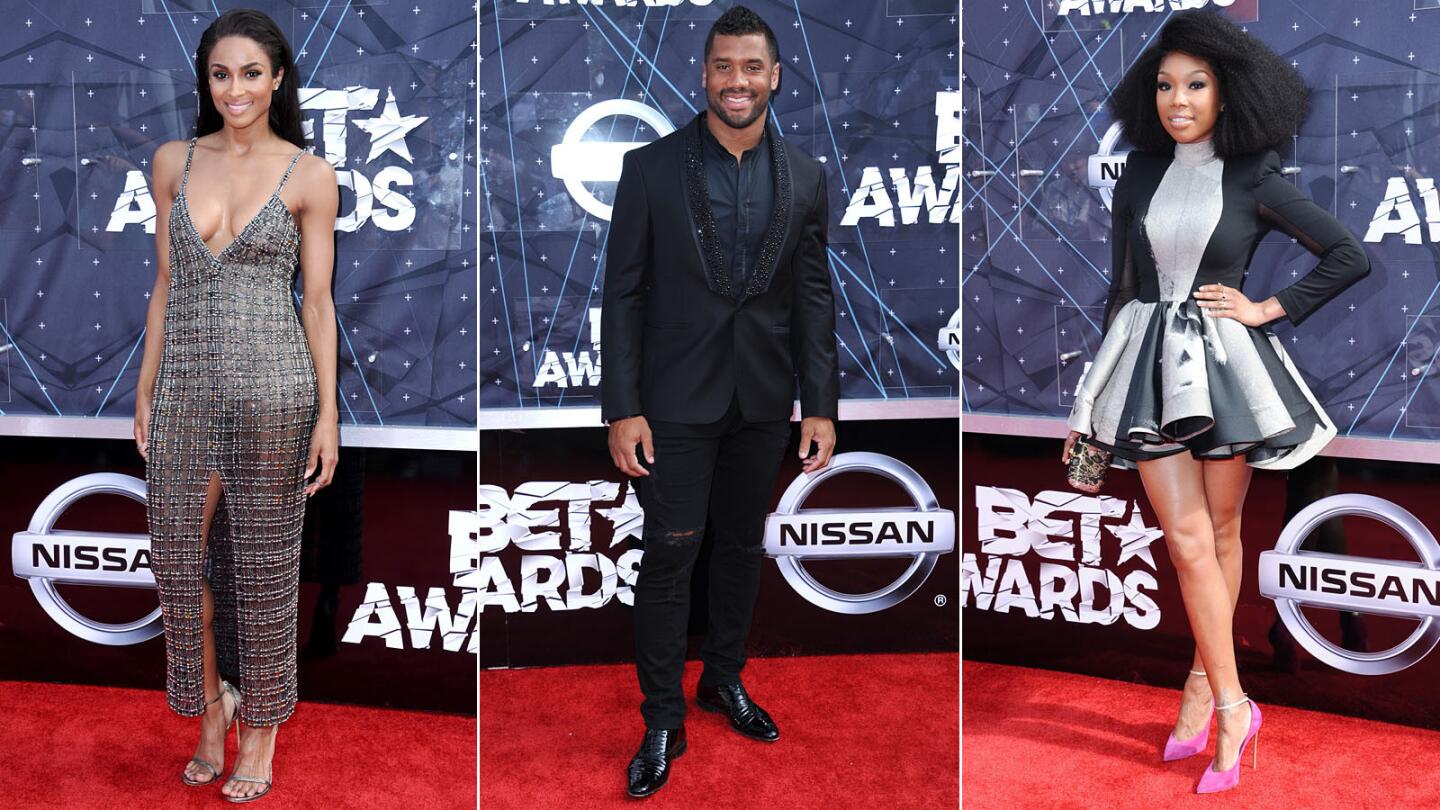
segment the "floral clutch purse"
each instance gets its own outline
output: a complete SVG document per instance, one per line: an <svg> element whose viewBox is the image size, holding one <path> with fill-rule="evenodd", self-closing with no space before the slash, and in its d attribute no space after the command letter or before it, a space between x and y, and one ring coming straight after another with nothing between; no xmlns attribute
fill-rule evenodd
<svg viewBox="0 0 1440 810"><path fill-rule="evenodd" d="M1100 491L1112 460L1112 454L1087 441L1082 437L1074 443L1067 469L1067 481L1072 488L1085 493L1094 494Z"/></svg>

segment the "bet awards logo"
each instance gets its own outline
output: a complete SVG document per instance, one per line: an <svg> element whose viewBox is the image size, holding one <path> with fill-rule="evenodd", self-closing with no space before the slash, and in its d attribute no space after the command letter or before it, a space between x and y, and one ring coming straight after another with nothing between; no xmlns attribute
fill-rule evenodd
<svg viewBox="0 0 1440 810"><path fill-rule="evenodd" d="M406 136L428 120L428 116L402 115L392 88L387 90L384 105L379 107L380 90L358 86L335 90L318 87L302 87L299 92L302 110L321 111L321 136L316 139L312 120L302 121L305 137L323 150L322 156L336 168L338 184L354 193L354 208L346 213L342 194L342 210L335 224L336 231L355 232L368 222L385 231L404 231L416 222L415 204L402 189L415 185L413 169L393 162L374 172L370 165L387 153L409 165L415 163ZM130 225L142 225L152 235L156 227L156 209L145 172L130 169L126 174L124 183L104 230L119 233ZM350 124L369 137L369 149L362 162L348 153L347 140ZM364 117L350 117L359 112L371 113ZM363 169L350 167L356 164L364 165ZM459 157L451 152L450 161Z"/></svg>
<svg viewBox="0 0 1440 810"><path fill-rule="evenodd" d="M1015 607L1031 618L1061 618L1067 622L1109 625L1121 619L1137 629L1151 629L1158 625L1162 613L1151 595L1158 587L1150 544L1163 536L1161 530L1147 525L1138 503L1107 496L1082 495L1071 492L1043 491L1032 500L1020 490L986 486L975 487L980 553L966 552L962 558L962 597L967 607L1006 613ZM1106 549L1101 546L1105 533L1118 542L1118 548ZM1144 565L1120 572L1127 562ZM1129 506L1129 516L1125 523L1112 522L1125 517Z"/></svg>
<svg viewBox="0 0 1440 810"><path fill-rule="evenodd" d="M26 530L15 534L11 542L12 572L28 582L39 604L58 625L77 637L102 645L117 646L136 644L153 638L163 631L159 606L139 620L125 623L108 623L87 617L72 607L56 589L57 583L152 589L155 585L149 562L149 535L53 529L60 516L80 498L97 495L122 495L143 504L146 500L145 483L138 478L112 473L96 473L75 478L55 490L37 507Z"/></svg>
<svg viewBox="0 0 1440 810"><path fill-rule="evenodd" d="M939 507L932 489L912 468L889 456L864 451L835 455L828 466L812 474L801 473L783 494L775 512L767 517L764 542L766 554L775 558L783 576L800 597L822 608L838 613L860 614L877 612L898 604L921 588L942 554L953 551L955 542L955 514ZM909 507L870 509L804 510L803 503L822 482L846 473L867 473L888 478L901 486L913 502ZM854 594L837 591L821 583L804 566L806 560L905 557L911 564L896 580L870 593Z"/></svg>
<svg viewBox="0 0 1440 810"><path fill-rule="evenodd" d="M668 7L685 5L687 0L611 0L612 5L619 8L630 7ZM602 6L606 0L534 0L535 5L553 6L558 5L563 6L572 4ZM688 0L690 4L698 7L709 6L714 0ZM533 0L512 0L518 5L529 5Z"/></svg>
<svg viewBox="0 0 1440 810"><path fill-rule="evenodd" d="M612 206L601 202L583 183L590 182L619 182L624 154L646 144L638 142L585 141L584 137L594 124L611 116L629 116L648 124L660 138L673 132L675 127L664 114L639 102L623 99L612 99L597 103L581 112L568 127L560 143L551 148L552 175L563 182L572 199L592 216L608 222L612 216Z"/></svg>
<svg viewBox="0 0 1440 810"><path fill-rule="evenodd" d="M1440 642L1440 543L1415 516L1392 502L1366 495L1346 494L1323 498L1300 511L1284 528L1274 550L1261 553L1259 575L1261 594L1275 600L1278 614L1293 637L1319 660L1341 671L1363 675L1382 675L1402 670L1418 662ZM1420 563L1303 551L1299 548L1310 533L1329 520L1346 515L1364 516L1378 521L1399 532L1420 558ZM1401 617L1420 622L1403 641L1380 652L1354 652L1331 642L1316 630L1301 610L1301 606Z"/></svg>
<svg viewBox="0 0 1440 810"><path fill-rule="evenodd" d="M474 511L451 510L448 514L448 532L450 539L449 571L452 576L451 588L459 590L456 608L452 610L446 587L430 587L422 599L411 585L394 587L396 599L392 601L390 590L384 583L368 582L364 599L357 608L342 639L344 643L358 644L368 637L382 638L387 648L404 649L407 630L410 648L429 650L437 633L444 650L478 653L478 632L475 621L476 609L475 593L478 519ZM395 607L397 602L406 620L402 623Z"/></svg>
<svg viewBox="0 0 1440 810"><path fill-rule="evenodd" d="M1440 243L1440 197L1433 177L1416 176L1411 179L1415 185L1413 194L1405 176L1392 176L1386 180L1386 189L1372 216L1363 240L1369 243L1379 243L1388 237L1400 235L1406 245L1421 245L1427 242L1431 244ZM1366 167L1346 164L1339 167L1340 174L1354 175ZM1422 232L1422 219L1414 201L1417 194L1423 209L1425 227ZM1407 165L1405 170L1410 171L1411 167Z"/></svg>
<svg viewBox="0 0 1440 810"><path fill-rule="evenodd" d="M862 219L873 218L879 227L895 228L897 209L903 226L920 223L922 211L928 224L959 223L962 209L958 196L960 173L963 104L960 91L939 91L935 93L934 112L936 117L935 148L937 162L946 167L944 175L937 186L930 164L915 168L913 181L906 167L889 167L888 174L895 193L893 201L878 165L864 167L840 223L844 226L855 226ZM827 158L822 155L818 158L823 164Z"/></svg>
<svg viewBox="0 0 1440 810"><path fill-rule="evenodd" d="M1208 5L1225 8L1234 4L1237 0L1060 0L1058 14L1064 16L1076 12L1084 17L1092 14L1146 12L1177 11L1202 8Z"/></svg>
<svg viewBox="0 0 1440 810"><path fill-rule="evenodd" d="M534 612L543 604L552 612L602 607L613 600L633 606L633 588L643 552L625 547L627 539L642 537L643 517L633 486L595 479L584 483L541 481L523 483L510 494L501 486L479 485L476 541L478 605L481 611L493 605L507 612ZM609 523L613 531L608 554L592 548L592 525L597 516ZM513 545L521 553L503 558L500 554Z"/></svg>

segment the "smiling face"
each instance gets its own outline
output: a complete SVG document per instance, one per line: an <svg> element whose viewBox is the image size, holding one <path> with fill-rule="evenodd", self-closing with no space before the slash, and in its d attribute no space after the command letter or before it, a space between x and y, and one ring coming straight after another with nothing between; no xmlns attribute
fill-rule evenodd
<svg viewBox="0 0 1440 810"><path fill-rule="evenodd" d="M272 67L269 56L259 43L246 37L228 36L217 41L209 54L208 63L208 85L212 100L226 124L235 127L243 127L267 118L273 94L279 87L283 78L283 69L277 73Z"/></svg>
<svg viewBox="0 0 1440 810"><path fill-rule="evenodd" d="M1194 143L1211 138L1220 110L1221 101L1217 80L1209 62L1183 52L1168 53L1161 62L1156 85L1156 106L1163 128L1178 143Z"/></svg>
<svg viewBox="0 0 1440 810"><path fill-rule="evenodd" d="M702 75L702 86L706 91L708 108L720 121L735 129L747 128L765 113L770 96L779 84L779 65L771 60L765 35L757 33L737 36L715 35Z"/></svg>

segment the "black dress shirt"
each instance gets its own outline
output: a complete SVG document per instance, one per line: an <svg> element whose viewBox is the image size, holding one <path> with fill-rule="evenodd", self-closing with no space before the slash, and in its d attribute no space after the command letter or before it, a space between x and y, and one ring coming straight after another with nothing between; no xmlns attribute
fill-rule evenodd
<svg viewBox="0 0 1440 810"><path fill-rule="evenodd" d="M726 255L732 286L738 296L745 288L753 272L770 221L774 202L768 125L756 147L744 152L739 161L716 139L706 126L702 125L704 148L703 152L709 200L720 241Z"/></svg>

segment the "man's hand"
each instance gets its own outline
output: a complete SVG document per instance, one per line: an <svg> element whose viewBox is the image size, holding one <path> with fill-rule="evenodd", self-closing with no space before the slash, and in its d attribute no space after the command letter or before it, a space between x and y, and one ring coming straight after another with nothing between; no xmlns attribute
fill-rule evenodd
<svg viewBox="0 0 1440 810"><path fill-rule="evenodd" d="M802 468L805 473L810 473L823 468L828 465L836 443L836 437L833 421L826 417L804 417L801 424L801 435L799 447L799 456L802 460ZM816 448L815 455L810 457L810 448L812 440Z"/></svg>
<svg viewBox="0 0 1440 810"><path fill-rule="evenodd" d="M654 458L652 434L645 416L636 416L615 421L609 426L608 443L612 462L623 473L631 477L646 477L650 472L640 465L636 453L637 444L642 446L647 463L654 464Z"/></svg>

